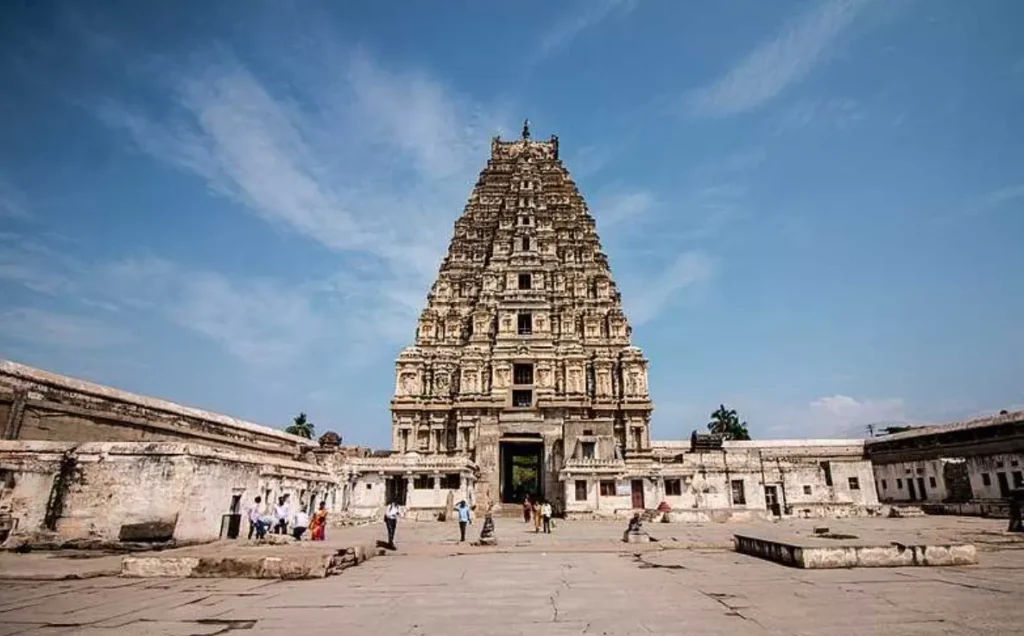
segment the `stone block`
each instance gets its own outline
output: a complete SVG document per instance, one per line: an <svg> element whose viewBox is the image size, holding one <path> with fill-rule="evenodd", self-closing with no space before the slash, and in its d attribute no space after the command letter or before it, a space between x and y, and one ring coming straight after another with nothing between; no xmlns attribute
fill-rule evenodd
<svg viewBox="0 0 1024 636"><path fill-rule="evenodd" d="M121 564L121 576L135 578L158 578L162 577L181 578L190 577L199 564L200 559L195 557L124 557Z"/></svg>

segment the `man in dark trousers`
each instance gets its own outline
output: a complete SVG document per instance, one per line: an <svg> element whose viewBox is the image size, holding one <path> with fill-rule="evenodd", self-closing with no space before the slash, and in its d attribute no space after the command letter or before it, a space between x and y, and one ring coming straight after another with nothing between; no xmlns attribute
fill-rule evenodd
<svg viewBox="0 0 1024 636"><path fill-rule="evenodd" d="M393 501L387 506L384 517L387 530L388 538L388 545L391 549L395 548L394 540L398 519L401 513L399 505Z"/></svg>
<svg viewBox="0 0 1024 636"><path fill-rule="evenodd" d="M468 524L472 523L472 512L465 500L461 500L457 506L458 519L460 530L460 542L465 542L466 530Z"/></svg>

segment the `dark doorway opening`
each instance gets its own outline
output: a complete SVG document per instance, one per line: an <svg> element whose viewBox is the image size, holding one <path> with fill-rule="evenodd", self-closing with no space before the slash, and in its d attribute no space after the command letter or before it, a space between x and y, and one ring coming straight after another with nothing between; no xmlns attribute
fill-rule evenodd
<svg viewBox="0 0 1024 636"><path fill-rule="evenodd" d="M389 477L386 481L385 503L389 504L393 502L401 506L407 505L407 501L408 479L403 477Z"/></svg>
<svg viewBox="0 0 1024 636"><path fill-rule="evenodd" d="M631 480L631 500L632 508L640 510L645 509L644 488L643 480Z"/></svg>
<svg viewBox="0 0 1024 636"><path fill-rule="evenodd" d="M913 477L908 477L907 482L909 494L909 501L917 501L917 496L915 487L914 478Z"/></svg>
<svg viewBox="0 0 1024 636"><path fill-rule="evenodd" d="M923 477L918 477L917 480L920 497L922 501L927 500L927 491L925 485L925 481Z"/></svg>
<svg viewBox="0 0 1024 636"><path fill-rule="evenodd" d="M999 472L997 475L998 484L1001 497L1009 497L1010 493L1009 482L1008 483L1007 473L1003 472Z"/></svg>
<svg viewBox="0 0 1024 636"><path fill-rule="evenodd" d="M765 494L765 499L766 507L773 516L781 517L781 506L779 502L778 491L775 485L764 486Z"/></svg>
<svg viewBox="0 0 1024 636"><path fill-rule="evenodd" d="M527 494L533 499L543 496L543 452L544 448L542 440L535 441L501 441L500 452L501 502L506 503L520 503Z"/></svg>

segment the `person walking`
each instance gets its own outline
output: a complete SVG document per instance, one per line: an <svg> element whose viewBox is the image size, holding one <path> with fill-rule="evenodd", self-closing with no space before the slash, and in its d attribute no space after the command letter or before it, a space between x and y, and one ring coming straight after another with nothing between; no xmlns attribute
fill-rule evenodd
<svg viewBox="0 0 1024 636"><path fill-rule="evenodd" d="M539 533L541 528L542 518L541 510L542 508L541 500L538 498L533 501L532 506L532 516L534 523L534 527L535 533Z"/></svg>
<svg viewBox="0 0 1024 636"><path fill-rule="evenodd" d="M392 501L387 507L385 512L384 519L387 530L388 538L388 545L391 549L395 549L394 539L397 527L398 519L401 513L401 508L396 502Z"/></svg>
<svg viewBox="0 0 1024 636"><path fill-rule="evenodd" d="M524 521L524 523L530 524L529 523L531 519L532 505L531 500L529 495L525 495L522 506Z"/></svg>
<svg viewBox="0 0 1024 636"><path fill-rule="evenodd" d="M321 502L318 509L310 523L311 540L316 541L321 541L325 540L325 534L327 514L326 506L325 502Z"/></svg>
<svg viewBox="0 0 1024 636"><path fill-rule="evenodd" d="M472 512L471 510L464 500L461 500L457 506L459 526L460 530L460 543L465 541L467 525L472 523Z"/></svg>
<svg viewBox="0 0 1024 636"><path fill-rule="evenodd" d="M280 496L277 504L274 509L274 516L275 520L274 531L275 534L287 534L290 520L290 507L287 502L287 496Z"/></svg>
<svg viewBox="0 0 1024 636"><path fill-rule="evenodd" d="M257 540L263 539L270 524L263 514L262 497L256 496L254 500L254 504L248 509L248 517L250 524L249 538L251 541L254 533Z"/></svg>
<svg viewBox="0 0 1024 636"><path fill-rule="evenodd" d="M300 540L307 529L310 521L309 515L300 507L297 513L295 513L292 526L292 535L296 540Z"/></svg>
<svg viewBox="0 0 1024 636"><path fill-rule="evenodd" d="M542 505L541 512L543 519L543 523L544 533L550 534L550 529L552 514L552 507L549 502L545 501Z"/></svg>

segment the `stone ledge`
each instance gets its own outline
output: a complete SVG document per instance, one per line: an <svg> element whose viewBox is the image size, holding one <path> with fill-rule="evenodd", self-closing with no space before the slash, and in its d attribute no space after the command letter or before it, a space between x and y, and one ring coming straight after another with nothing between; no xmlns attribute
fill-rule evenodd
<svg viewBox="0 0 1024 636"><path fill-rule="evenodd" d="M971 544L956 544L916 545L897 542L876 545L850 541L839 541L826 543L822 540L793 537L777 538L762 536L735 534L734 545L736 551L790 566L805 569L828 569L862 567L949 566L978 564L976 547Z"/></svg>
<svg viewBox="0 0 1024 636"><path fill-rule="evenodd" d="M170 556L124 557L121 563L120 576L128 578L238 578L292 580L316 579L338 574L346 569L360 564L376 555L374 551L360 545L334 551L280 556L233 556L215 557L193 556Z"/></svg>

